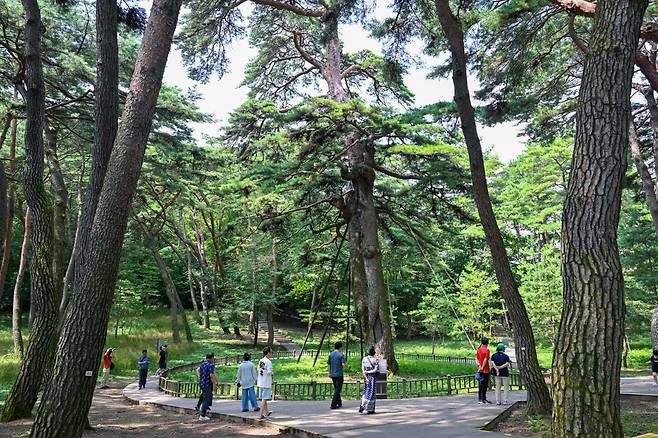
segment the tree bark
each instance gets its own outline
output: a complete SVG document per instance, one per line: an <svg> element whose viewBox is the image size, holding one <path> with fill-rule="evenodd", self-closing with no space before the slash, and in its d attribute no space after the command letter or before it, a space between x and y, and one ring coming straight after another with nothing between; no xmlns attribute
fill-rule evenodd
<svg viewBox="0 0 658 438"><path fill-rule="evenodd" d="M527 312L513 275L500 230L490 200L481 146L477 130L474 110L471 103L467 79L467 60L464 48L464 37L459 20L453 13L447 0L434 0L440 24L447 38L452 58L453 81L455 96L465 141L468 151L475 202L492 256L500 293L505 300L514 326L514 338L519 368L528 391L527 409L529 414L549 413L551 408L550 396L537 359L535 341Z"/></svg>
<svg viewBox="0 0 658 438"><path fill-rule="evenodd" d="M97 207L107 171L110 158L117 134L118 125L119 91L119 74L117 28L117 6L115 0L97 0L96 5L96 44L97 48L96 65L97 74L94 92L95 97L94 116L95 124L91 171L87 188L81 207L81 213L79 217L73 251L73 263L70 281L74 279L75 271L85 262L78 256L84 253L93 224ZM66 287L60 307L62 314L67 306L72 286Z"/></svg>
<svg viewBox="0 0 658 438"><path fill-rule="evenodd" d="M5 232L3 250L2 263L0 266L0 301L4 292L9 264L11 256L13 229L13 224L15 204L15 198L16 188L14 182L9 183L7 202L7 214L5 226ZM10 138L9 145L10 149L9 158L9 174L13 177L16 171L15 155L16 149L17 119L13 117L10 124Z"/></svg>
<svg viewBox="0 0 658 438"><path fill-rule="evenodd" d="M623 437L620 415L620 370L624 325L623 276L617 243L617 237L623 180L626 167L630 117L630 94L634 57L638 41L640 24L647 5L647 0L600 0L596 5L596 11L583 73L576 116L576 136L571 174L564 206L562 233L562 265L564 304L553 361L553 437Z"/></svg>
<svg viewBox="0 0 658 438"><path fill-rule="evenodd" d="M138 54L122 117L118 136L109 161L87 245L83 245L80 256L84 263L76 271L73 292L66 311L51 380L45 389L31 433L31 437L81 437L92 398L107 331L110 310L116 282L122 245L131 203L136 187L167 60L177 22L182 0L156 0L153 4Z"/></svg>
<svg viewBox="0 0 658 438"><path fill-rule="evenodd" d="M25 356L15 382L7 398L2 415L2 421L10 421L20 418L29 418L36 401L41 379L51 361L55 345L58 320L58 303L61 298L57 294L52 275L53 252L52 243L52 208L43 183L44 165L44 144L43 133L45 117L45 91L41 58L41 19L40 10L37 0L24 0L23 7L25 17L26 109L25 140L26 159L24 177L24 189L26 201L32 213L31 239L34 256L30 260L31 306L34 317Z"/></svg>
<svg viewBox="0 0 658 438"><path fill-rule="evenodd" d="M350 245L355 247L349 252L360 258L353 269L355 297L357 304L367 302L367 324L364 331L371 340L379 354L386 358L389 371L397 374L399 368L394 353L390 316L390 305L384 282L378 233L378 223L373 194L375 176L374 165L374 145L359 140L358 133L346 135L344 140L349 164L349 175L342 175L351 183L354 194L354 212L350 221L350 226L355 228L354 234L350 233L351 238ZM322 74L328 86L328 97L339 102L348 101L349 95L342 82L342 54L338 28L339 11L328 10L323 18L324 22L325 57Z"/></svg>
<svg viewBox="0 0 658 438"><path fill-rule="evenodd" d="M24 221L24 229L19 265L13 292L12 323L12 334L15 353L23 360L24 355L21 322L22 317L21 306L21 294L26 264L29 257L29 248L30 218L31 214L28 206Z"/></svg>
<svg viewBox="0 0 658 438"><path fill-rule="evenodd" d="M201 315L200 317L194 286L194 281L192 267L192 255L190 249L186 248L187 261L188 281L191 299L193 305L194 313L194 318L197 324L200 325L202 324Z"/></svg>

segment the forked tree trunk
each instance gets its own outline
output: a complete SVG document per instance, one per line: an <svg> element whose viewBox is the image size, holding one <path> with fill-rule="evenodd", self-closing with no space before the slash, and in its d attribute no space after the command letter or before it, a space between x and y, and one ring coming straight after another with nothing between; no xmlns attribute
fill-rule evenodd
<svg viewBox="0 0 658 438"><path fill-rule="evenodd" d="M12 335L15 353L22 359L24 355L21 322L22 318L21 303L21 294L23 287L23 283L27 261L29 257L29 248L30 218L31 214L28 206L24 221L24 230L19 263L16 279L13 292L12 323Z"/></svg>
<svg viewBox="0 0 658 438"><path fill-rule="evenodd" d="M447 38L452 58L453 81L455 97L465 141L467 146L475 201L480 219L492 256L500 293L506 302L514 328L514 336L518 365L528 391L527 410L529 414L549 413L551 408L550 396L537 359L534 336L527 312L514 278L501 234L490 200L481 146L477 130L474 110L471 103L467 79L467 60L464 48L464 37L459 19L453 14L448 0L435 0L437 15L441 26Z"/></svg>
<svg viewBox="0 0 658 438"><path fill-rule="evenodd" d="M196 297L194 285L194 281L192 267L192 255L190 250L186 247L187 263L188 281L190 293L191 300L193 305L194 314L194 318L197 324L200 325L202 324L201 316L200 316L197 302Z"/></svg>
<svg viewBox="0 0 658 438"><path fill-rule="evenodd" d="M46 386L31 433L33 438L60 437L81 437L92 398L106 336L111 305L116 282L122 246L131 202L136 188L156 104L182 1L178 0L156 0L152 6L148 22L137 57L133 75L124 107L118 136L108 166L88 241L80 255L84 261L83 269L77 269L72 298L67 308L51 380Z"/></svg>
<svg viewBox="0 0 658 438"><path fill-rule="evenodd" d="M637 47L640 26L647 4L647 0L600 0L597 4L580 90L576 115L576 137L570 178L564 207L562 233L562 268L564 295L564 306L553 361L553 437L620 437L624 435L620 419L620 369L624 327L623 277L617 242L617 231L629 140L630 106L629 102L634 58Z"/></svg>
<svg viewBox="0 0 658 438"><path fill-rule="evenodd" d="M93 223L96 211L118 129L119 81L118 47L117 32L118 28L117 19L117 6L115 0L99 0L96 4L96 73L94 116L95 123L94 136L94 144L92 150L92 162L88 185L80 210L73 250L72 263L69 274L65 276L69 282L64 285L64 293L60 309L62 315L68 304L75 272L83 262L79 256L84 252Z"/></svg>
<svg viewBox="0 0 658 438"><path fill-rule="evenodd" d="M26 108L25 141L26 159L24 179L24 189L26 201L32 213L32 224L30 237L34 256L30 260L31 306L34 316L33 323L25 354L19 373L6 401L2 416L2 421L11 421L18 418L29 418L36 401L42 377L51 363L55 345L58 321L58 307L61 297L57 294L52 275L53 252L52 209L43 183L44 165L44 143L43 134L45 114L45 91L41 58L41 15L37 0L24 0L23 7L25 16Z"/></svg>

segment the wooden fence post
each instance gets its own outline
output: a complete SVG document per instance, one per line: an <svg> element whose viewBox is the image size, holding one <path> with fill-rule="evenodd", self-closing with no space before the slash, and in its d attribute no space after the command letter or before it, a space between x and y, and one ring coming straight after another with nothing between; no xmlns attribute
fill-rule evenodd
<svg viewBox="0 0 658 438"><path fill-rule="evenodd" d="M405 399L407 398L407 383L406 379L403 378L402 381L402 398Z"/></svg>
<svg viewBox="0 0 658 438"><path fill-rule="evenodd" d="M317 398L317 383L316 381L312 381L310 382L311 388L311 396L313 400L316 400Z"/></svg>
<svg viewBox="0 0 658 438"><path fill-rule="evenodd" d="M449 373L447 376L447 385L448 395L452 395L452 377Z"/></svg>
<svg viewBox="0 0 658 438"><path fill-rule="evenodd" d="M277 382L273 382L272 387L272 400L274 400L276 395Z"/></svg>
<svg viewBox="0 0 658 438"><path fill-rule="evenodd" d="M357 384L356 399L359 400L361 399L361 380L357 380Z"/></svg>

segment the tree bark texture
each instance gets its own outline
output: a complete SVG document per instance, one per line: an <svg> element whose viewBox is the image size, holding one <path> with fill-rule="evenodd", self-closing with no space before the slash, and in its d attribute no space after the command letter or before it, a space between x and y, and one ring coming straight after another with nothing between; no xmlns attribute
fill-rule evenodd
<svg viewBox="0 0 658 438"><path fill-rule="evenodd" d="M116 282L122 245L131 203L136 187L167 60L177 22L182 0L156 0L153 4L138 54L116 141L109 161L87 245L83 246L80 256L85 263L76 270L73 292L65 314L51 381L46 386L31 433L31 437L81 437L92 398L107 331L110 310Z"/></svg>
<svg viewBox="0 0 658 438"><path fill-rule="evenodd" d="M28 206L24 221L24 230L19 263L16 279L13 292L12 321L12 335L15 353L23 360L24 354L24 350L21 325L22 316L21 303L21 294L23 287L23 283L27 261L29 257L29 247L30 219L31 213Z"/></svg>
<svg viewBox="0 0 658 438"><path fill-rule="evenodd" d="M44 143L43 134L45 118L45 91L41 58L41 18L38 0L24 0L23 7L26 22L25 29L26 91L25 95L26 111L25 138L26 161L24 175L24 189L26 201L32 213L32 225L30 229L30 238L32 243L33 255L30 260L31 306L34 318L25 354L19 373L6 401L2 416L2 421L9 421L19 418L29 418L36 401L41 379L46 372L46 368L51 362L54 351L58 321L58 305L60 298L56 291L52 274L53 251L52 244L52 212L51 203L44 186Z"/></svg>
<svg viewBox="0 0 658 438"><path fill-rule="evenodd" d="M13 230L13 224L15 204L15 198L16 188L14 183L10 182L8 187L7 204L7 212L5 224L5 232L3 250L2 262L0 266L0 301L4 292L11 255ZM10 123L9 142L9 173L12 177L15 175L16 167L15 161L17 126L17 119L13 117Z"/></svg>
<svg viewBox="0 0 658 438"><path fill-rule="evenodd" d="M653 312L651 322L651 333L652 345L653 349L658 349L658 307L656 307Z"/></svg>
<svg viewBox="0 0 658 438"><path fill-rule="evenodd" d="M527 409L529 414L549 413L551 405L550 396L537 359L535 341L527 312L513 275L500 230L498 226L489 195L481 146L477 130L474 110L471 102L467 79L467 60L464 48L464 37L459 20L453 13L447 0L434 0L440 24L447 38L452 58L453 82L455 93L455 101L457 105L465 141L468 151L475 202L492 256L500 293L507 305L514 328L514 339L519 368L528 391L528 400Z"/></svg>
<svg viewBox="0 0 658 438"><path fill-rule="evenodd" d="M629 140L630 106L629 102L634 59L643 15L647 5L647 0L600 0L597 4L579 95L576 117L576 135L571 174L564 206L562 233L562 265L564 304L553 361L553 437L624 437L620 417L620 369L624 327L623 277L617 242L617 238L623 177L626 169Z"/></svg>

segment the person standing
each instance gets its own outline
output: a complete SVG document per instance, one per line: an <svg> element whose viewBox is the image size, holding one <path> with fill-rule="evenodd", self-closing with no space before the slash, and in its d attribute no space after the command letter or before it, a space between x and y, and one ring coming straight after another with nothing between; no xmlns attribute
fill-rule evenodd
<svg viewBox="0 0 658 438"><path fill-rule="evenodd" d="M99 389L104 389L109 388L109 379L110 371L114 366L113 361L112 363L113 357L113 348L108 348L103 356L103 376L101 385Z"/></svg>
<svg viewBox="0 0 658 438"><path fill-rule="evenodd" d="M509 374L511 363L509 356L505 352L505 344L499 343L496 348L496 353L491 357L491 361L493 364L495 379L495 388L496 404L499 405L503 404L507 405L509 401L509 386L510 374ZM501 400L501 386L504 386L504 400Z"/></svg>
<svg viewBox="0 0 658 438"><path fill-rule="evenodd" d="M201 391L202 402L199 419L201 421L207 421L211 419L207 415L208 407L211 403L213 394L217 391L218 383L215 374L214 357L214 353L208 353L205 360L199 368L199 384Z"/></svg>
<svg viewBox="0 0 658 438"><path fill-rule="evenodd" d="M262 420L271 415L273 412L268 410L268 402L272 397L272 384L273 368L271 360L272 356L272 348L268 346L263 349L263 357L260 359L258 369L258 378L257 383L259 390L259 400L261 401L260 412L260 419Z"/></svg>
<svg viewBox="0 0 658 438"><path fill-rule="evenodd" d="M478 395L478 403L481 404L491 403L487 399L487 393L490 375L490 352L488 348L489 341L487 337L482 337L481 344L476 353L476 362L478 366L478 372L482 378L479 380Z"/></svg>
<svg viewBox="0 0 658 438"><path fill-rule="evenodd" d="M341 393L344 380L344 374L343 369L346 363L346 358L342 351L342 342L335 342L335 349L329 356L327 360L329 376L332 380L334 388L334 394L332 399L330 409L336 409L342 407Z"/></svg>
<svg viewBox="0 0 658 438"><path fill-rule="evenodd" d="M148 373L148 369L150 361L150 357L147 354L147 350L142 350L142 355L138 358L139 372L139 389L144 389L146 384Z"/></svg>
<svg viewBox="0 0 658 438"><path fill-rule="evenodd" d="M242 412L249 412L249 401L255 413L260 409L257 402L254 388L258 375L249 353L244 353L243 360L240 364L237 371L236 382L237 386L242 388Z"/></svg>
<svg viewBox="0 0 658 438"><path fill-rule="evenodd" d="M167 344L165 344L160 347L159 355L158 370L158 374L160 374L164 371L166 370L166 364L168 353L168 349Z"/></svg>
<svg viewBox="0 0 658 438"><path fill-rule="evenodd" d="M359 410L359 414L366 410L367 414L375 414L376 394L376 376L379 371L379 365L378 360L375 356L376 351L374 346L369 346L368 355L362 359L362 371L365 381L364 392Z"/></svg>

